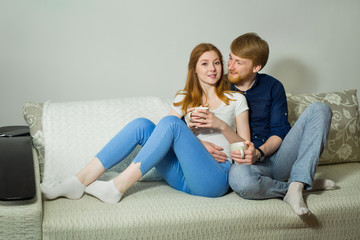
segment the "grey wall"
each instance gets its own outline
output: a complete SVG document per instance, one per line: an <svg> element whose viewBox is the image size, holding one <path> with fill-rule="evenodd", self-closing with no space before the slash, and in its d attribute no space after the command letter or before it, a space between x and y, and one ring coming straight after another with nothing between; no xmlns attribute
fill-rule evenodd
<svg viewBox="0 0 360 240"><path fill-rule="evenodd" d="M0 126L25 123L22 116L22 106L26 101L43 102L47 100L58 101L69 101L152 95L171 98L184 84L188 59L192 48L200 42L210 42L218 46L227 60L230 42L239 35L248 32L256 32L269 42L271 52L268 64L262 71L270 74L282 81L287 91L293 93L314 93L345 90L354 88L360 90L360 82L357 76L359 63L360 47L360 0L325 0L321 1L267 0L250 1L230 0L185 0L181 1L163 0L66 0L57 1L43 0L0 0Z"/></svg>

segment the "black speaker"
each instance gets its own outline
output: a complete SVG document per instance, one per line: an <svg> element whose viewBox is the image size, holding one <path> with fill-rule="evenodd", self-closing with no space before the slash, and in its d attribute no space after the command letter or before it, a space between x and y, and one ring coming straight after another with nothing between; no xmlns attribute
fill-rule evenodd
<svg viewBox="0 0 360 240"><path fill-rule="evenodd" d="M36 194L34 167L31 139L29 135L29 128L26 126L9 126L9 127L0 127L0 201L28 200L34 198Z"/></svg>
<svg viewBox="0 0 360 240"><path fill-rule="evenodd" d="M24 136L28 136L30 135L29 128L28 126L7 126L5 127L0 127L0 137L11 137Z"/></svg>

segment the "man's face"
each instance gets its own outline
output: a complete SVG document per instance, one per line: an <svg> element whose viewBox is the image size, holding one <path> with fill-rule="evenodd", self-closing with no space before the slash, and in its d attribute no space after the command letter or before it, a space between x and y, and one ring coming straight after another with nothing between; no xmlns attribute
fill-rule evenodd
<svg viewBox="0 0 360 240"><path fill-rule="evenodd" d="M229 54L228 67L228 72L227 77L230 82L234 84L238 84L251 78L252 75L257 73L254 70L254 68L252 60L244 58L241 58L237 56L232 53Z"/></svg>

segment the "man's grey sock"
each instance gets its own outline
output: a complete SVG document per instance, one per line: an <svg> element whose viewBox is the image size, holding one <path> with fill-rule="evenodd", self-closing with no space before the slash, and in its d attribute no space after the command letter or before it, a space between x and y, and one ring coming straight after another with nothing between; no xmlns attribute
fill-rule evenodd
<svg viewBox="0 0 360 240"><path fill-rule="evenodd" d="M292 182L289 187L287 192L283 200L289 204L292 208L296 215L303 216L310 214L310 212L303 199L302 191L303 193L304 184L300 182Z"/></svg>

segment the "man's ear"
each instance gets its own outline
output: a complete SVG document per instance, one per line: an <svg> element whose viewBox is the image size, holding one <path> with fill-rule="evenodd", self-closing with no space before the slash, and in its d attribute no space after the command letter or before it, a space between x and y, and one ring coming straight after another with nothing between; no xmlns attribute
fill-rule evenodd
<svg viewBox="0 0 360 240"><path fill-rule="evenodd" d="M260 65L256 65L258 66L254 66L253 69L253 73L258 73L262 68L262 66Z"/></svg>

